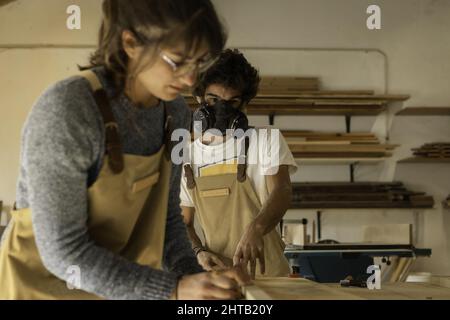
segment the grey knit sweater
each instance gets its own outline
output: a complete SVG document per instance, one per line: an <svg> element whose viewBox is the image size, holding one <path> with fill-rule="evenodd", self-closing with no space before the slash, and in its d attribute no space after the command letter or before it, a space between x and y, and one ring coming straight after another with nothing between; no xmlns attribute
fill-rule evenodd
<svg viewBox="0 0 450 320"><path fill-rule="evenodd" d="M181 217L179 194L181 167L173 165L171 178L163 263L164 271L154 269L131 262L96 244L90 237L86 225L88 214L87 188L94 182L101 167L104 153L104 136L102 120L87 80L79 76L73 76L48 88L34 105L22 131L22 143L20 173L17 189L17 208L31 208L33 224L38 250L46 268L60 279L67 280L68 266L79 265L81 272L81 289L107 299L164 299L169 297L176 285L177 277L182 274L201 272L189 243L186 230ZM139 155L151 155L159 150L163 142L164 109L162 104L153 108L136 108L123 93L114 99L115 92L114 85L103 68L94 68L111 100L111 106L119 128L124 153ZM187 128L190 114L182 97L167 103L176 128Z"/></svg>

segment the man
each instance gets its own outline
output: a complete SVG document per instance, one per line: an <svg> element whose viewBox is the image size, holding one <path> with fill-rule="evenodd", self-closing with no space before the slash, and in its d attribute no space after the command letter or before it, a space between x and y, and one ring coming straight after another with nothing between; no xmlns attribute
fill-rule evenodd
<svg viewBox="0 0 450 320"><path fill-rule="evenodd" d="M249 267L252 275L285 276L289 275L289 266L284 254L284 245L276 228L290 205L292 193L289 174L296 172L297 166L284 138L280 135L278 130L274 133L269 129L260 128L237 139L237 129L248 130L248 123L244 108L256 95L260 79L258 72L239 51L228 49L222 53L218 61L201 76L199 83L194 90L194 95L201 106L194 114L194 129L204 133L189 146L189 153L185 162L180 194L182 211L190 239L199 262L205 270L219 270L240 264ZM196 217L206 240L204 245L195 231L194 223ZM264 130L270 134L260 134ZM257 262L260 268L256 273Z"/></svg>

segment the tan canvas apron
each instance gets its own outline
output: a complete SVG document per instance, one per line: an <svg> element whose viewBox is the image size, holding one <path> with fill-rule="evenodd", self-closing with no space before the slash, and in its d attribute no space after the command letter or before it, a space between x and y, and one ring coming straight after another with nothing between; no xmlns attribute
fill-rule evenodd
<svg viewBox="0 0 450 320"><path fill-rule="evenodd" d="M238 175L230 173L211 176L195 177L190 164L185 165L185 170L188 188L195 206L195 215L198 219L204 233L206 249L230 259L234 256L238 244L248 225L254 220L261 210L262 206L252 185L246 175L246 163L238 164ZM265 270L264 276L287 276L290 271L288 262L284 255L285 244L276 230L271 230L264 238ZM261 275L258 262L257 275ZM248 140L246 145L248 149Z"/></svg>
<svg viewBox="0 0 450 320"><path fill-rule="evenodd" d="M155 155L147 156L121 154L120 141L114 141L117 136L117 124L114 120L105 94L95 74L89 71L82 74L89 80L94 91L96 100L105 122L107 149L109 154L105 155L102 168L96 181L88 190L89 209L87 225L90 237L95 243L133 262L155 268L161 268L165 233L171 165L165 145ZM0 249L0 299L98 299L98 296L79 290L69 290L67 283L50 274L43 265L35 243L30 208L13 211L11 225ZM82 273L90 271L80 269L82 280ZM166 120L170 119L166 111ZM166 121L166 126L170 121Z"/></svg>

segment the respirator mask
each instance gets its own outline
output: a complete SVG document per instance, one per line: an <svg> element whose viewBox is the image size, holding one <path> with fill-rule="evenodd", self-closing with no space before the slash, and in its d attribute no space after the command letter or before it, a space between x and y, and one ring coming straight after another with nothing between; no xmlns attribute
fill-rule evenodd
<svg viewBox="0 0 450 320"><path fill-rule="evenodd" d="M233 130L241 129L245 132L248 128L248 120L245 114L233 105L233 102L223 100L219 100L212 105L204 104L193 113L194 131L203 133L209 129L215 129L220 131L224 137L226 134L226 130Z"/></svg>

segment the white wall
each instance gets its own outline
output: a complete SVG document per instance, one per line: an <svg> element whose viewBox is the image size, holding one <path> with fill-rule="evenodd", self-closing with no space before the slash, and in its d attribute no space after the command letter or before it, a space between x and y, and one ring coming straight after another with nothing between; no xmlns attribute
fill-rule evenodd
<svg viewBox="0 0 450 320"><path fill-rule="evenodd" d="M216 7L228 25L230 36L228 45L234 47L362 48L375 48L385 52L388 59L388 92L393 93L406 93L413 96L405 105L418 106L430 106L449 105L450 93L447 87L450 82L450 38L447 33L450 28L450 0L385 0L381 1L347 0L215 0ZM83 63L89 51L77 49L17 50L4 51L0 49L0 171L1 175L0 198L9 206L13 204L18 170L20 131L30 107L41 91L51 83L75 72L76 63ZM0 9L0 44L95 44L100 18L100 0L39 0L18 0ZM384 73L382 57L374 53L297 51L298 59L292 59L292 53L269 54L247 50L249 57L264 72L294 73L320 76L326 89L355 88L372 88L379 92L384 90ZM416 223L419 246L433 248L433 258L420 260L415 269L441 274L450 274L450 225L449 212L443 211L438 203L437 209L415 214L407 211L324 212L322 237L351 242L360 238L360 226L369 223ZM450 166L410 165L395 166L394 160L383 165L358 167L356 174L356 180L384 180L390 177L404 181L409 187L433 194L438 202L450 193ZM450 117L429 119L404 117L395 119L391 131L391 142L404 144L396 154L393 160L409 155L409 149L425 142L449 139ZM316 130L343 130L344 120L338 117L281 117L276 119L276 125L282 128L306 128L310 126ZM348 180L348 169L344 167L302 166L294 181L335 180ZM66 9L69 4L79 4L82 10L82 31L70 31L65 28ZM365 28L366 10L369 4L380 4L382 11L382 31L370 31ZM353 125L354 130L375 130L380 118L355 118ZM314 212L291 211L287 217L303 217L314 218ZM264 117L256 117L251 119L256 124L268 122Z"/></svg>
<svg viewBox="0 0 450 320"><path fill-rule="evenodd" d="M236 0L220 1L214 1L227 22L230 32L229 45L237 47L353 48L376 48L386 53L388 60L388 93L411 93L411 98L404 106L448 106L450 98L450 38L447 32L450 28L450 0L403 0L387 1L341 0L283 0L279 1L261 0ZM418 260L414 269L441 274L450 274L450 225L449 212L443 210L440 203L450 192L450 165L395 165L395 160L410 156L410 149L426 142L450 140L450 117L395 117L390 132L390 142L402 144L391 161L375 166L359 166L356 171L356 181L383 181L391 179L400 180L412 189L431 193L436 198L436 209L423 211L375 210L326 210L323 215L323 238L332 238L343 242L361 239L361 225L374 223L415 223L417 246L433 248L433 257ZM330 68L329 61L306 61L298 63L298 74L327 76L323 84L328 89L341 89L343 83L352 85L348 89L357 88L378 80L381 66L375 70L360 61L362 57L349 62L346 53L330 53L333 64L343 64L347 72L338 72L343 68L331 67L337 75L329 76ZM274 124L287 129L344 130L344 119L337 117L279 117ZM299 173L294 176L293 181L324 181L337 180L348 181L348 166L301 166ZM290 59L278 59L269 61L266 55L253 53L253 61L265 61L259 65L261 71L278 69L285 74L293 73ZM382 12L382 31L369 31L366 27L366 9L371 3L380 5ZM362 117L353 119L353 130L378 132L377 127L385 122L384 118ZM307 218L311 221L316 218L314 212L291 210L286 218ZM264 117L254 117L253 122L257 124L268 123ZM376 65L381 63L372 57L367 59ZM383 84L379 83L371 87L379 91Z"/></svg>

